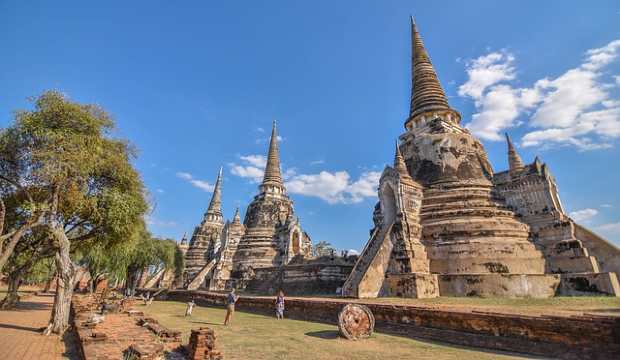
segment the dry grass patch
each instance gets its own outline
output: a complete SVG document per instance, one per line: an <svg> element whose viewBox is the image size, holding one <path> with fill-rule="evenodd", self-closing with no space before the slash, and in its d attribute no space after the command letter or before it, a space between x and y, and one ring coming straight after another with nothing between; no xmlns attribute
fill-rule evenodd
<svg viewBox="0 0 620 360"><path fill-rule="evenodd" d="M214 307L196 307L191 318L184 318L185 303L168 301L157 301L148 307L140 306L139 309L156 318L165 326L183 332L183 341L187 344L190 329L207 326L214 329L218 337L217 344L224 352L226 359L249 360L274 360L278 359L297 360L337 360L352 359L363 360L386 359L430 359L435 360L458 359L518 359L518 356L462 348L448 345L419 341L401 337L375 333L369 340L354 342L339 338L336 326L318 323L286 319L279 321L272 317L238 311L235 315L232 325L227 327L222 325L225 315L225 309Z"/></svg>

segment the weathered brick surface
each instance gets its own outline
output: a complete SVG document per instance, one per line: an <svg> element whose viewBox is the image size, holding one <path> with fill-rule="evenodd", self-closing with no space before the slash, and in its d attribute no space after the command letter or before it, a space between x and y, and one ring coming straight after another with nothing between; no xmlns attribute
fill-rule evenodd
<svg viewBox="0 0 620 360"><path fill-rule="evenodd" d="M163 353L165 349L172 349L178 347L180 343L180 333L170 331L162 327L158 328L158 332L152 332L151 328L139 326L135 318L121 313L113 313L107 314L102 322L96 324L88 321L98 306L97 298L90 296L75 295L71 305L75 315L74 321L84 360L92 360L123 359L123 354L132 353L140 360L151 360L158 359ZM130 303L126 302L125 307ZM160 339L161 335L165 340Z"/></svg>
<svg viewBox="0 0 620 360"><path fill-rule="evenodd" d="M215 330L205 327L197 329L192 329L191 332L188 348L188 355L190 360L223 360L224 358L223 354L217 350Z"/></svg>
<svg viewBox="0 0 620 360"><path fill-rule="evenodd" d="M345 304L352 302L364 304L371 310L376 320L376 330L396 333L407 336L429 339L462 345L512 351L543 356L550 356L568 359L579 359L618 358L620 354L620 317L585 315L528 315L435 308L422 306L375 304L357 300L341 299L311 299L287 298L286 316L295 319L336 324L339 312ZM187 301L191 296L198 305L225 305L225 295L200 291L175 290L166 292L165 297L170 300ZM241 296L237 304L238 310L269 314L273 313L273 298Z"/></svg>

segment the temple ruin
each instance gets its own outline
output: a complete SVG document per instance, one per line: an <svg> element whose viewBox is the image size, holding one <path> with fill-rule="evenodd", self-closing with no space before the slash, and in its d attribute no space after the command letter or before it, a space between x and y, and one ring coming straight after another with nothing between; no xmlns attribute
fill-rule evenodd
<svg viewBox="0 0 620 360"><path fill-rule="evenodd" d="M412 65L412 89L409 115L404 124L406 132L399 137L393 167L386 167L380 179L378 203L373 214L374 226L372 234L343 289L343 295L354 297L398 296L418 298L450 296L550 297L556 295L598 294L620 296L620 288L616 274L620 269L620 250L576 223L566 215L562 207L555 181L547 166L537 158L529 165L524 165L508 136L509 171L494 173L482 143L461 125L461 115L450 106L412 17L411 21Z"/></svg>
<svg viewBox="0 0 620 360"><path fill-rule="evenodd" d="M220 169L210 204L201 224L197 226L185 254L186 262L186 287L191 290L201 288L213 290L223 290L232 288L261 287L263 279L269 279L280 274L282 268L294 261L302 261L310 256L312 245L309 235L302 229L299 218L294 215L292 200L288 197L281 172L276 124L274 121L270 140L266 166L263 180L259 187L259 192L248 206L242 224L238 208L231 222L224 223L221 209L222 173Z"/></svg>

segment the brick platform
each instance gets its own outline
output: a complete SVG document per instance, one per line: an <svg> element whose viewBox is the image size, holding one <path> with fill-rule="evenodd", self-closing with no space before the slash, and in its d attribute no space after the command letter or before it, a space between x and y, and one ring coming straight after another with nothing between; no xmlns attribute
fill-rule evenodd
<svg viewBox="0 0 620 360"><path fill-rule="evenodd" d="M137 359L148 360L158 359L165 351L177 348L180 344L180 333L172 332L158 325L156 321L150 321L148 326L140 326L146 321L136 316L127 308L123 313L108 313L102 322L95 324L88 320L97 308L96 299L87 295L75 295L72 304L75 314L74 321L84 360L115 360L123 358L123 354L132 353ZM125 305L131 303L126 301Z"/></svg>
<svg viewBox="0 0 620 360"><path fill-rule="evenodd" d="M336 324L339 312L344 305L352 302L366 305L374 313L377 331L461 345L568 359L620 358L620 317L591 315L528 315L453 309L444 309L429 306L393 305L379 304L350 299L319 299L287 298L286 309L286 316L295 319ZM192 297L198 305L205 306L214 305L221 306L225 305L226 295L200 291L174 290L159 295L163 299L187 302ZM237 304L239 310L273 315L273 297L263 297L241 296Z"/></svg>

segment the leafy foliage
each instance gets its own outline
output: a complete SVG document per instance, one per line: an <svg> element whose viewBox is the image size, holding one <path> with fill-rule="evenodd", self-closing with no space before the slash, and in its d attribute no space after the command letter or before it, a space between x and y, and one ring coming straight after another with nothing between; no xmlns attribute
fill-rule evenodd
<svg viewBox="0 0 620 360"><path fill-rule="evenodd" d="M131 162L137 151L126 141L112 138L113 122L109 115L98 106L81 104L71 101L57 91L47 91L34 100L34 109L17 111L14 124L0 132L0 194L2 198L12 198L17 200L12 211L17 215L15 224L24 223L29 227L20 227L0 254L0 269L18 241L28 231L39 227L49 234L46 238L55 251L56 272L63 291L57 291L49 331L62 333L68 324L68 312L74 274L71 253L87 247L95 247L94 252L133 240L137 232L144 228L142 218L147 209L142 181ZM98 268L104 264L91 261Z"/></svg>
<svg viewBox="0 0 620 360"><path fill-rule="evenodd" d="M324 241L320 241L313 246L312 251L312 255L316 258L324 256L328 256L332 255L335 251L335 248L328 242Z"/></svg>

